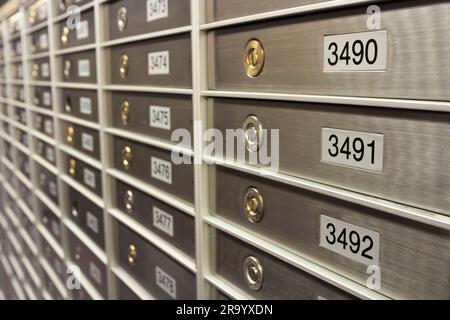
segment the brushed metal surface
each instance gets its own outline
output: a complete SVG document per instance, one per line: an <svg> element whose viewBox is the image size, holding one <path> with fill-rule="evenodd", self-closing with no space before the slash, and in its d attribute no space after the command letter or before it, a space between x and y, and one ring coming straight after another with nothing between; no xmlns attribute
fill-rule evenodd
<svg viewBox="0 0 450 320"><path fill-rule="evenodd" d="M37 178L39 184L38 186L40 190L44 193L45 193L57 206L59 202L58 191L58 183L56 175L55 175L51 172L39 164L35 163ZM53 187L51 186L55 186L56 193L52 195Z"/></svg>
<svg viewBox="0 0 450 320"><path fill-rule="evenodd" d="M444 147L450 144L450 116L446 113L362 107L338 106L318 104L226 99L215 99L211 111L212 122L211 126L224 132L228 129L241 128L248 115L256 115L263 124L264 129L279 129L279 171L288 174L351 190L389 200L450 215L450 162L450 149ZM383 171L379 173L367 171L321 162L321 131L323 127L382 134L384 135ZM272 144L268 141L269 150Z"/></svg>
<svg viewBox="0 0 450 320"><path fill-rule="evenodd" d="M279 92L286 93L350 96L413 99L441 100L449 101L450 71L450 45L446 36L450 27L449 19L450 5L449 1L423 0L387 2L379 4L382 13L381 28L388 31L387 70L384 72L355 72L323 73L323 36L367 31L367 23L366 6L308 15L221 29L208 33L210 58L209 65L215 66L208 83L211 89ZM250 78L245 74L242 64L242 51L247 41L253 38L259 39L263 44L267 55L263 72L256 78Z"/></svg>
<svg viewBox="0 0 450 320"><path fill-rule="evenodd" d="M107 50L108 62L108 73L107 81L112 84L129 85L144 85L170 87L185 88L192 88L191 59L191 49L190 34L188 33L142 41L115 46ZM169 51L169 65L170 73L159 75L149 75L148 70L149 67L148 54L154 52L159 52L162 51ZM123 53L129 55L129 68L127 77L123 78L119 74L120 58Z"/></svg>
<svg viewBox="0 0 450 320"><path fill-rule="evenodd" d="M96 66L96 61L95 50L91 50L89 51L84 51L66 55L62 56L62 59L59 59L60 63L60 71L61 69L60 79L65 82L88 83L97 83ZM78 62L82 60L89 60L90 74L88 77L80 77L78 71ZM64 77L64 71L65 61L70 61L71 65L68 78Z"/></svg>
<svg viewBox="0 0 450 320"><path fill-rule="evenodd" d="M117 278L116 282L117 284L117 294L118 300L124 300L128 301L133 300L141 300L128 286L128 285L119 279Z"/></svg>
<svg viewBox="0 0 450 320"><path fill-rule="evenodd" d="M36 145L35 151L36 153L51 164L55 165L57 156L55 147L43 141L36 138L35 139L35 147Z"/></svg>
<svg viewBox="0 0 450 320"><path fill-rule="evenodd" d="M97 92L94 90L67 89L66 89L63 88L61 96L61 103L60 107L62 112L69 115L74 116L81 119L90 121L94 122L98 122L98 111ZM87 98L91 100L91 104L92 110L91 114L81 112L80 105L80 98ZM70 111L66 110L65 106L68 101L70 101Z"/></svg>
<svg viewBox="0 0 450 320"><path fill-rule="evenodd" d="M84 232L87 236L91 238L100 248L105 249L105 237L103 211L101 208L96 205L89 199L85 197L79 192L75 189L71 187L68 187L68 199L66 211L71 220L75 222ZM87 220L88 213L97 219L98 232L95 232L88 224L88 218ZM76 208L76 212L73 211L74 207Z"/></svg>
<svg viewBox="0 0 450 320"><path fill-rule="evenodd" d="M68 235L69 249L69 256L72 262L78 265L82 273L90 282L97 290L103 297L107 297L108 288L107 277L107 270L106 265L103 264L77 236L71 232L72 231L67 230ZM98 279L96 273L94 278L91 271L93 266L99 272L98 277Z"/></svg>
<svg viewBox="0 0 450 320"><path fill-rule="evenodd" d="M272 11L273 10L277 10L318 3L326 2L331 0L279 0L275 1L271 0L248 0L244 1L238 0L209 0L204 2L206 3L207 21L209 22L240 17L248 15Z"/></svg>
<svg viewBox="0 0 450 320"><path fill-rule="evenodd" d="M212 212L240 225L249 231L254 232L284 247L293 252L362 284L365 285L368 277L367 266L323 248L319 246L320 232L320 215L324 215L380 233L380 253L379 264L381 272L381 293L396 299L448 299L450 295L450 258L448 254L450 247L450 232L397 217L378 211L260 178L223 168L217 167L215 172L216 176L216 186L215 207L211 208ZM243 213L243 198L249 185L255 187L263 194L265 205L264 219L258 224L250 224Z"/></svg>
<svg viewBox="0 0 450 320"><path fill-rule="evenodd" d="M164 300L173 298L156 284L155 273L155 268L159 267L171 276L176 282L176 299L185 300L191 300L196 298L196 281L195 275L149 243L125 226L121 224L117 224L117 234L115 242L115 247L118 251L116 254L117 263L147 290L154 298ZM128 248L132 243L137 249L137 257L135 265L131 266L128 262Z"/></svg>
<svg viewBox="0 0 450 320"><path fill-rule="evenodd" d="M321 297L330 300L340 300L357 299L342 291L286 263L235 238L221 231L217 231L215 236L212 239L216 252L216 268L215 272L229 282L256 299L310 300L317 300ZM243 262L249 256L254 256L260 261L263 267L264 281L262 288L258 291L254 291L249 289L243 275Z"/></svg>
<svg viewBox="0 0 450 320"><path fill-rule="evenodd" d="M102 182L101 171L87 164L75 157L67 155L64 156L65 174L70 176L79 183L100 197L102 197ZM94 187L85 182L85 170L93 174L95 181ZM69 172L71 160L75 160L76 165L75 170L73 177Z"/></svg>
<svg viewBox="0 0 450 320"><path fill-rule="evenodd" d="M114 167L119 170L155 187L170 193L174 196L190 203L194 202L194 169L192 164L185 164L175 165L171 159L171 152L139 143L130 141L119 137L113 137L113 151ZM151 176L151 157L154 157L172 163L172 185L160 180L156 179ZM132 149L132 162L129 170L124 170L122 163L122 151L126 145Z"/></svg>
<svg viewBox="0 0 450 320"><path fill-rule="evenodd" d="M52 92L50 87L46 87L36 86L35 87L31 87L31 101L34 106L40 107L46 109L51 109L52 107L52 102L50 98L50 105L48 105L44 104L44 94L49 94L51 98L51 95Z"/></svg>
<svg viewBox="0 0 450 320"><path fill-rule="evenodd" d="M29 73L29 78L33 80L34 81L50 81L51 77L50 63L49 58L40 58L42 59L37 59L33 60L28 63ZM33 69L32 69L34 64L36 64L39 66L39 70L36 77L33 77L32 74ZM48 71L49 71L47 76L42 74L42 69L45 64L49 65L48 66Z"/></svg>
<svg viewBox="0 0 450 320"><path fill-rule="evenodd" d="M99 131L85 127L67 122L62 122L62 135L65 144L74 148L81 152L98 160L100 159L100 150ZM85 150L87 149L82 148L82 134L87 134L93 137L93 151ZM69 126L74 127L74 132L73 143L69 144L66 139L66 133Z"/></svg>
<svg viewBox="0 0 450 320"><path fill-rule="evenodd" d="M57 38L57 46L59 49L63 49L77 46L89 44L95 42L95 33L94 14L93 9L86 11L82 12L80 16L80 24L87 20L88 26L88 36L82 39L78 39L77 34L77 29L72 29L72 31L69 27L69 32L67 36L67 41L64 45L61 40L61 36L63 35L63 29L66 25L67 28L67 19L62 20L57 26L55 29Z"/></svg>
<svg viewBox="0 0 450 320"><path fill-rule="evenodd" d="M138 1L120 0L118 1L112 1L107 4L107 20L110 21L107 31L110 31L106 39L114 39L146 33L190 25L190 1L182 0L168 0L168 17L147 22L147 1ZM120 7L125 7L127 10L127 23L124 30L120 32L117 22L117 13Z"/></svg>
<svg viewBox="0 0 450 320"><path fill-rule="evenodd" d="M112 126L133 132L143 134L162 139L167 141L171 141L171 136L174 130L180 128L186 129L192 134L192 100L191 96L179 95L153 94L136 93L112 92L110 97L111 103L108 104L110 111ZM157 106L170 108L170 130L152 127L150 125L150 106ZM129 119L127 124L123 124L121 113L121 106L124 100L129 102Z"/></svg>
<svg viewBox="0 0 450 320"><path fill-rule="evenodd" d="M193 258L195 254L195 235L194 218L184 213L179 211L160 201L156 198L150 196L116 179L116 193L115 204L122 212L127 213L124 199L127 191L129 190L133 192L134 200L133 209L129 216L141 223L151 231L181 250ZM167 234L154 226L153 221L153 208L156 207L172 216L173 230L173 237Z"/></svg>
<svg viewBox="0 0 450 320"><path fill-rule="evenodd" d="M49 50L49 44L50 40L48 36L48 30L45 28L42 29L34 32L29 36L30 48L31 53L34 54L45 52ZM41 44L40 40L42 35L43 35L47 33L47 37L48 41L47 47L42 47Z"/></svg>

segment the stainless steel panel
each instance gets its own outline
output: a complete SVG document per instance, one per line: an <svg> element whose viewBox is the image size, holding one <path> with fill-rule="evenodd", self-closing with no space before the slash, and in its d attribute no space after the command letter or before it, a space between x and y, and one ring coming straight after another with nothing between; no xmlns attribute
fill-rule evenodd
<svg viewBox="0 0 450 320"><path fill-rule="evenodd" d="M62 134L64 138L64 143L76 149L81 152L98 160L100 159L99 131L66 122L62 122ZM83 148L83 134L86 138L87 136L92 137L92 148L88 145L85 144ZM72 140L68 139L70 129L68 128L73 128Z"/></svg>
<svg viewBox="0 0 450 320"><path fill-rule="evenodd" d="M167 17L147 21L148 9L147 1L136 1L120 0L118 1L112 1L107 4L107 20L110 21L109 25L109 39L114 39L146 33L190 25L190 1L182 0L168 0ZM124 26L119 28L119 10L123 10L124 7L126 11L126 18L122 19Z"/></svg>
<svg viewBox="0 0 450 320"><path fill-rule="evenodd" d="M308 15L221 29L209 33L210 65L215 67L209 81L209 87L213 89L281 92L286 93L390 98L443 100L448 101L450 97L448 89L450 85L450 62L447 58L450 54L450 43L445 39L450 23L447 18L450 8L448 1L415 1L388 2L379 4L382 14L381 29L388 32L387 70L382 72L323 72L323 36L367 31L367 21L366 6ZM244 71L242 59L244 45L251 39L257 38L262 42L266 53L265 68L258 77L248 77Z"/></svg>
<svg viewBox="0 0 450 320"><path fill-rule="evenodd" d="M52 92L50 87L31 87L31 101L34 106L40 107L46 109L51 109L52 107Z"/></svg>
<svg viewBox="0 0 450 320"><path fill-rule="evenodd" d="M111 103L109 104L112 121L112 126L122 129L170 141L173 131L180 128L187 129L192 134L192 99L190 96L178 95L152 94L136 93L113 92L110 97ZM155 106L168 108L169 115L166 127L162 128L159 123L156 125L152 124L152 113L151 106ZM124 103L128 103L127 110L124 110Z"/></svg>
<svg viewBox="0 0 450 320"><path fill-rule="evenodd" d="M118 224L117 227L116 248L118 249L117 256L117 263L143 286L151 295L157 299L170 299L191 300L196 298L196 284L195 275L149 243L125 226ZM158 285L158 270L163 270L167 275L173 285L173 290L171 294L168 293ZM130 246L134 246L136 253L130 262Z"/></svg>
<svg viewBox="0 0 450 320"><path fill-rule="evenodd" d="M320 216L325 215L379 233L380 237L379 262L381 273L381 293L396 299L448 299L450 295L450 282L449 272L450 258L447 253L450 248L450 232L432 227L371 209L349 203L329 197L227 169L218 167L215 172L216 178L216 205L211 209L216 214L240 225L247 230L269 239L295 253L365 285L368 278L367 265L331 251L320 246ZM264 214L260 223L250 223L244 213L244 197L248 187L258 188L264 202Z"/></svg>
<svg viewBox="0 0 450 320"><path fill-rule="evenodd" d="M77 264L79 266L82 273L91 283L103 297L107 297L107 291L108 287L107 280L107 271L106 267L90 250L82 241L75 236L72 232L68 231L69 239L69 256L73 263Z"/></svg>
<svg viewBox="0 0 450 320"><path fill-rule="evenodd" d="M108 50L109 64L107 81L112 84L129 85L146 85L167 87L188 88L192 88L191 59L191 48L190 33L183 34L148 40L115 46ZM149 74L149 59L148 54L164 51L169 51L169 60L168 62L169 74ZM128 70L126 76L122 77L120 74L121 62L121 56L124 54L128 55Z"/></svg>
<svg viewBox="0 0 450 320"><path fill-rule="evenodd" d="M167 241L193 258L195 254L195 235L194 218L173 208L157 199L146 194L116 179L116 196L115 205L122 211L128 214L132 218L136 220L163 239ZM157 227L161 225L155 225L154 218L154 210L163 211L165 217L170 217L172 235L171 235ZM132 201L129 201L128 194L131 194Z"/></svg>
<svg viewBox="0 0 450 320"><path fill-rule="evenodd" d="M68 27L67 23L67 19L62 20L56 27L56 32L58 48L63 49L83 45L89 44L95 42L94 14L93 9L91 10L85 11L80 14L80 26L83 26L78 29L74 28L72 29ZM85 28L87 22L87 30Z"/></svg>
<svg viewBox="0 0 450 320"><path fill-rule="evenodd" d="M60 60L61 80L65 82L88 83L97 83L96 66L96 62L95 51L91 50L64 55ZM85 63L89 63L88 67Z"/></svg>
<svg viewBox="0 0 450 320"><path fill-rule="evenodd" d="M98 122L98 112L97 91L93 90L62 89L61 111L65 113L76 117L82 119L94 122Z"/></svg>
<svg viewBox="0 0 450 320"><path fill-rule="evenodd" d="M275 1L269 0L248 0L244 2L239 0L211 0L206 2L207 21L210 22L234 18L260 13L290 8L294 7L326 2L331 0L279 0Z"/></svg>
<svg viewBox="0 0 450 320"><path fill-rule="evenodd" d="M450 143L450 116L446 113L362 107L339 106L318 104L224 99L214 99L211 127L221 130L242 128L245 120L249 115L255 115L260 121L265 129L279 129L279 171L288 174L398 202L450 215L450 164L446 161L450 156L450 150L442 147ZM384 135L383 166L382 172L369 171L321 162L322 146L322 128L332 128L380 134ZM272 147L271 142L267 141L269 151Z"/></svg>
<svg viewBox="0 0 450 320"><path fill-rule="evenodd" d="M59 202L58 191L58 183L56 175L55 175L48 170L37 163L35 163L36 172L39 185L39 189L49 197L53 201L54 201L57 206Z"/></svg>
<svg viewBox="0 0 450 320"><path fill-rule="evenodd" d="M89 199L85 197L79 192L73 188L68 187L68 206L66 210L71 220L73 220L84 232L88 236L101 248L105 249L105 242L103 210L95 204Z"/></svg>
<svg viewBox="0 0 450 320"><path fill-rule="evenodd" d="M101 171L85 163L77 158L72 156L66 155L64 158L65 170L65 174L71 177L79 183L100 197L102 197L102 182Z"/></svg>
<svg viewBox="0 0 450 320"><path fill-rule="evenodd" d="M41 140L35 138L36 154L37 154L51 164L54 165L56 164L56 158L57 156L55 147Z"/></svg>
<svg viewBox="0 0 450 320"><path fill-rule="evenodd" d="M49 58L41 58L39 59L33 60L29 62L29 71L30 79L34 81L49 81L51 80L51 76L50 63Z"/></svg>
<svg viewBox="0 0 450 320"><path fill-rule="evenodd" d="M216 273L225 279L233 285L244 291L256 299L274 299L317 300L323 298L329 300L346 300L355 298L339 289L327 283L288 264L218 230L213 238L216 254ZM246 282L243 264L247 257L252 257L256 258L262 267L261 272L263 281L262 286L259 290L255 291L249 288Z"/></svg>
<svg viewBox="0 0 450 320"><path fill-rule="evenodd" d="M130 141L119 137L113 137L113 143L114 147L113 151L114 165L115 168L153 186L170 193L174 196L188 202L193 203L194 199L194 190L193 192L194 181L193 164L183 164L177 165L172 162L171 156L171 152L139 143ZM153 177L152 178L151 157L165 161L171 164L171 184ZM129 162L129 169L124 168L123 153L126 147L130 148L130 154L132 158ZM186 161L194 162L190 157L184 156Z"/></svg>

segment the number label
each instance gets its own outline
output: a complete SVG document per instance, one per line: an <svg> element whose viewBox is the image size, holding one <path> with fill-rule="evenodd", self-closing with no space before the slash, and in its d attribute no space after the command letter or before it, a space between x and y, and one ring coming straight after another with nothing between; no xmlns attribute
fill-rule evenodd
<svg viewBox="0 0 450 320"><path fill-rule="evenodd" d="M147 22L150 22L159 19L168 17L168 0L147 0Z"/></svg>
<svg viewBox="0 0 450 320"><path fill-rule="evenodd" d="M48 38L47 33L44 33L39 36L39 46L41 50L49 48L48 47Z"/></svg>
<svg viewBox="0 0 450 320"><path fill-rule="evenodd" d="M98 220L93 214L88 211L87 210L86 217L86 223L89 228L96 234L98 234L99 231Z"/></svg>
<svg viewBox="0 0 450 320"><path fill-rule="evenodd" d="M43 104L46 106L51 106L51 96L50 92L46 91L44 92L43 93Z"/></svg>
<svg viewBox="0 0 450 320"><path fill-rule="evenodd" d="M80 109L80 113L88 115L92 114L92 102L90 98L84 97L80 97L79 100Z"/></svg>
<svg viewBox="0 0 450 320"><path fill-rule="evenodd" d="M378 265L379 261L379 233L351 224L323 215L320 216L320 246L358 262L368 265Z"/></svg>
<svg viewBox="0 0 450 320"><path fill-rule="evenodd" d="M92 152L94 151L94 139L92 135L86 133L82 133L82 148L87 151Z"/></svg>
<svg viewBox="0 0 450 320"><path fill-rule="evenodd" d="M56 183L54 181L50 181L48 185L49 194L53 197L57 197L57 190Z"/></svg>
<svg viewBox="0 0 450 320"><path fill-rule="evenodd" d="M153 207L153 224L156 228L173 237L174 232L173 229L173 216L167 213L156 207Z"/></svg>
<svg viewBox="0 0 450 320"><path fill-rule="evenodd" d="M84 168L83 174L84 178L84 182L85 184L93 189L96 187L96 180L95 173L90 170L86 168Z"/></svg>
<svg viewBox="0 0 450 320"><path fill-rule="evenodd" d="M99 268L94 264L91 262L89 262L89 271L92 278L99 284L103 283L102 282L101 272Z"/></svg>
<svg viewBox="0 0 450 320"><path fill-rule="evenodd" d="M385 71L387 67L387 30L380 30L378 31L365 32L326 36L324 38L324 72L340 72L363 71Z"/></svg>
<svg viewBox="0 0 450 320"><path fill-rule="evenodd" d="M151 75L168 75L170 72L170 58L169 51L161 51L159 52L153 52L148 54L148 74Z"/></svg>
<svg viewBox="0 0 450 320"><path fill-rule="evenodd" d="M44 121L44 132L48 135L53 135L53 121L51 119L47 119L45 120Z"/></svg>
<svg viewBox="0 0 450 320"><path fill-rule="evenodd" d="M383 166L383 141L384 136L380 134L341 130L340 129L322 128L322 161L328 163L336 164L346 166L378 172L382 172Z"/></svg>
<svg viewBox="0 0 450 320"><path fill-rule="evenodd" d="M151 157L151 176L154 178L164 182L168 184L172 184L172 164L169 162L153 157Z"/></svg>
<svg viewBox="0 0 450 320"><path fill-rule="evenodd" d="M171 119L170 108L166 107L154 106L150 106L150 125L151 127L163 129L170 130L171 126Z"/></svg>
<svg viewBox="0 0 450 320"><path fill-rule="evenodd" d="M49 63L43 63L41 66L41 76L45 78L49 77L50 75L50 70Z"/></svg>
<svg viewBox="0 0 450 320"><path fill-rule="evenodd" d="M76 34L77 38L77 40L88 38L89 34L89 25L87 20L80 22L77 26L76 30L77 30Z"/></svg>
<svg viewBox="0 0 450 320"><path fill-rule="evenodd" d="M156 284L170 296L174 299L176 299L176 283L175 279L168 274L163 270L157 266L156 266L155 270L156 280Z"/></svg>
<svg viewBox="0 0 450 320"><path fill-rule="evenodd" d="M89 77L90 75L90 61L86 59L82 60L79 60L78 63L78 73L79 77Z"/></svg>
<svg viewBox="0 0 450 320"><path fill-rule="evenodd" d="M47 147L45 150L46 154L46 158L49 162L53 163L55 160L55 156L54 149L50 147Z"/></svg>

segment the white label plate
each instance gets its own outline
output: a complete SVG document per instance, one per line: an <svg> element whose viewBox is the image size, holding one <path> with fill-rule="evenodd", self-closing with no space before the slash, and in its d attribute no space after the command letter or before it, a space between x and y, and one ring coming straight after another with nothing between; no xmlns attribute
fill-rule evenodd
<svg viewBox="0 0 450 320"><path fill-rule="evenodd" d="M79 101L80 109L80 113L88 115L91 115L92 113L92 101L90 98L84 97L80 97Z"/></svg>
<svg viewBox="0 0 450 320"><path fill-rule="evenodd" d="M41 76L45 78L49 77L50 76L50 72L49 63L43 63L41 66Z"/></svg>
<svg viewBox="0 0 450 320"><path fill-rule="evenodd" d="M82 133L82 148L87 151L92 152L94 151L94 139L92 135L86 133Z"/></svg>
<svg viewBox="0 0 450 320"><path fill-rule="evenodd" d="M90 170L86 168L84 168L83 177L84 175L84 182L85 184L93 189L97 186L96 185L95 173Z"/></svg>
<svg viewBox="0 0 450 320"><path fill-rule="evenodd" d="M378 172L382 172L383 168L383 150L384 136L380 134L352 131L328 128L322 128L322 162L329 163Z"/></svg>
<svg viewBox="0 0 450 320"><path fill-rule="evenodd" d="M53 124L52 120L48 119L47 118L44 122L44 132L49 135L53 135Z"/></svg>
<svg viewBox="0 0 450 320"><path fill-rule="evenodd" d="M324 36L324 72L380 71L386 71L387 67L387 30L374 31Z"/></svg>
<svg viewBox="0 0 450 320"><path fill-rule="evenodd" d="M45 4L41 5L41 6L37 8L37 16L39 20L43 20L47 18L47 8L46 4Z"/></svg>
<svg viewBox="0 0 450 320"><path fill-rule="evenodd" d="M159 287L175 300L176 298L176 283L175 279L168 274L163 270L157 266L155 268L156 283L158 287Z"/></svg>
<svg viewBox="0 0 450 320"><path fill-rule="evenodd" d="M89 25L87 20L86 20L79 23L76 29L77 30L76 32L77 40L79 40L84 39L89 37Z"/></svg>
<svg viewBox="0 0 450 320"><path fill-rule="evenodd" d="M168 0L147 0L147 22L150 22L159 19L168 17Z"/></svg>
<svg viewBox="0 0 450 320"><path fill-rule="evenodd" d="M50 181L48 186L49 188L49 194L54 197L57 197L57 188L55 182L51 181Z"/></svg>
<svg viewBox="0 0 450 320"><path fill-rule="evenodd" d="M90 61L87 59L83 59L85 60L79 60L78 63L78 76L81 77L89 77L90 75Z"/></svg>
<svg viewBox="0 0 450 320"><path fill-rule="evenodd" d="M172 164L169 162L153 157L151 157L151 176L154 178L164 182L168 184L172 184Z"/></svg>
<svg viewBox="0 0 450 320"><path fill-rule="evenodd" d="M44 92L43 93L43 104L46 106L51 106L51 96L50 92L46 91Z"/></svg>
<svg viewBox="0 0 450 320"><path fill-rule="evenodd" d="M158 52L152 52L148 54L148 74L151 75L166 75L170 74L170 58L169 51L160 51Z"/></svg>
<svg viewBox="0 0 450 320"><path fill-rule="evenodd" d="M150 125L151 127L169 130L171 129L171 117L170 108L168 107L154 106L150 106Z"/></svg>
<svg viewBox="0 0 450 320"><path fill-rule="evenodd" d="M46 158L48 161L53 163L55 160L55 158L54 149L50 147L47 147L45 150L46 154Z"/></svg>
<svg viewBox="0 0 450 320"><path fill-rule="evenodd" d="M87 210L86 217L86 223L89 228L96 234L98 234L99 230L98 224L98 220L93 214L88 211Z"/></svg>
<svg viewBox="0 0 450 320"><path fill-rule="evenodd" d="M39 36L39 45L40 49L47 49L48 47L48 37L47 33L44 33Z"/></svg>
<svg viewBox="0 0 450 320"><path fill-rule="evenodd" d="M101 272L99 268L94 264L91 262L89 262L89 270L90 274L95 281L99 284L101 284L102 283L101 278Z"/></svg>
<svg viewBox="0 0 450 320"><path fill-rule="evenodd" d="M379 233L333 218L321 214L320 221L320 246L358 262L368 265L379 265L380 236Z"/></svg>
<svg viewBox="0 0 450 320"><path fill-rule="evenodd" d="M173 220L173 216L167 213L155 206L153 208L153 223L154 227L169 235L173 238L174 231Z"/></svg>

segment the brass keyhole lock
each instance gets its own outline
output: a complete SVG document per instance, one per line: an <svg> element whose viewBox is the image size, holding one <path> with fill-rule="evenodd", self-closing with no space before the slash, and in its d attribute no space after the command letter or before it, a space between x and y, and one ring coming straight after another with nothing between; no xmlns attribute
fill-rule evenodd
<svg viewBox="0 0 450 320"><path fill-rule="evenodd" d="M130 169L132 160L132 151L130 147L129 146L125 146L122 151L122 163L125 170L126 170Z"/></svg>
<svg viewBox="0 0 450 320"><path fill-rule="evenodd" d="M34 24L36 22L36 18L37 14L35 10L31 10L29 14L29 20L28 18L29 24Z"/></svg>
<svg viewBox="0 0 450 320"><path fill-rule="evenodd" d="M243 63L246 74L250 77L257 77L262 71L264 67L265 59L265 52L262 44L258 39L253 39L248 41L244 49L243 59Z"/></svg>
<svg viewBox="0 0 450 320"><path fill-rule="evenodd" d="M127 11L126 7L122 6L123 7L120 7L117 13L117 24L119 31L123 32L127 25Z"/></svg>
<svg viewBox="0 0 450 320"><path fill-rule="evenodd" d="M122 102L121 107L121 118L123 125L127 125L129 122L129 118L130 106L129 102L125 100L125 101Z"/></svg>
<svg viewBox="0 0 450 320"><path fill-rule="evenodd" d="M247 188L244 198L244 213L246 217L250 222L254 223L258 223L262 220L264 213L264 203L263 198L259 190L253 187Z"/></svg>
<svg viewBox="0 0 450 320"><path fill-rule="evenodd" d="M262 287L264 282L263 267L259 260L253 256L249 256L244 260L243 267L243 272L244 278L249 288L254 291L259 291Z"/></svg>
<svg viewBox="0 0 450 320"><path fill-rule="evenodd" d="M131 190L127 190L125 194L125 206L127 213L131 214L133 212L134 200L134 195L132 191Z"/></svg>
<svg viewBox="0 0 450 320"><path fill-rule="evenodd" d="M128 248L128 261L131 266L135 266L137 257L137 249L135 245L131 244L130 244Z"/></svg>
<svg viewBox="0 0 450 320"><path fill-rule="evenodd" d="M78 218L78 207L77 203L74 202L72 205L72 211L71 209L72 216L76 218L77 216Z"/></svg>
<svg viewBox="0 0 450 320"><path fill-rule="evenodd" d="M69 174L73 177L75 176L76 172L76 160L74 159L70 159L69 164Z"/></svg>
<svg viewBox="0 0 450 320"><path fill-rule="evenodd" d="M33 78L37 78L39 74L39 64L33 64L32 67L32 76Z"/></svg>
<svg viewBox="0 0 450 320"><path fill-rule="evenodd" d="M258 151L260 147L262 147L264 140L263 130L263 126L258 117L254 115L250 115L245 119L243 126L246 147L249 152L254 152Z"/></svg>
<svg viewBox="0 0 450 320"><path fill-rule="evenodd" d="M120 60L120 66L119 70L121 78L126 78L128 74L129 64L129 58L127 54L122 54Z"/></svg>
<svg viewBox="0 0 450 320"><path fill-rule="evenodd" d="M70 125L67 129L66 141L70 144L72 144L74 141L74 137L75 131L73 127L71 126Z"/></svg>
<svg viewBox="0 0 450 320"><path fill-rule="evenodd" d="M64 26L62 32L61 37L61 41L63 45L66 45L68 41L68 36L70 32L70 29L66 26Z"/></svg>
<svg viewBox="0 0 450 320"><path fill-rule="evenodd" d="M71 113L71 100L70 96L67 96L65 100L65 110L67 113Z"/></svg>
<svg viewBox="0 0 450 320"><path fill-rule="evenodd" d="M65 60L64 65L64 76L66 80L68 80L70 76L71 62L70 60Z"/></svg>

